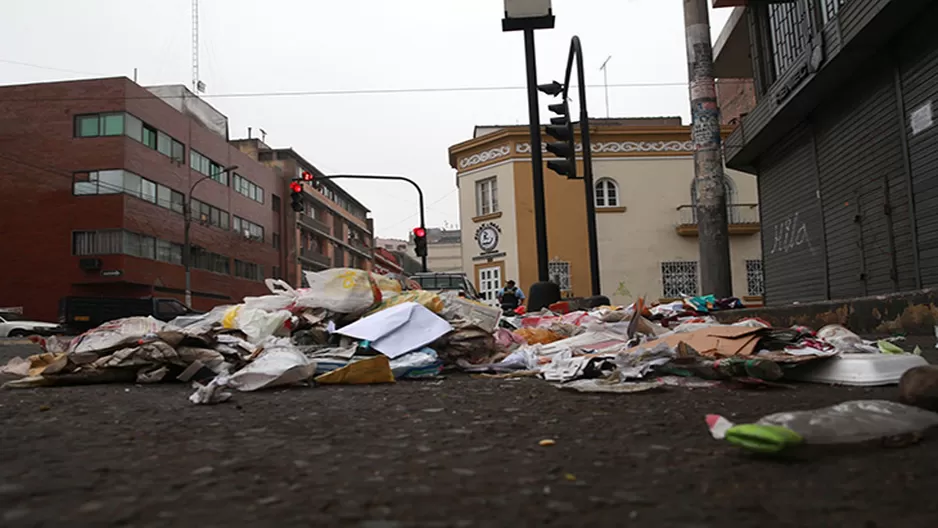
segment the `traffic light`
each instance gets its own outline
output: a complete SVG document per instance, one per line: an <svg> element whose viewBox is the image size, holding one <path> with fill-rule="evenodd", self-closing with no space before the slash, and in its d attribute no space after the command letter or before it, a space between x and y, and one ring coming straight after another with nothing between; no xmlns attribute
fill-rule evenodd
<svg viewBox="0 0 938 528"><path fill-rule="evenodd" d="M291 207L296 212L300 212L304 211L303 188L302 184L298 181L293 181L290 183L291 197Z"/></svg>
<svg viewBox="0 0 938 528"><path fill-rule="evenodd" d="M415 246L415 252L417 256L422 257L426 257L428 253L427 244L426 231L423 227L418 227L413 229L413 233Z"/></svg>
<svg viewBox="0 0 938 528"><path fill-rule="evenodd" d="M549 110L558 115L550 120L551 124L546 127L546 133L557 141L545 143L547 151L555 155L558 159L547 161L547 167L561 175L565 176L569 179L577 179L575 140L574 129L567 102L565 100L559 103L549 105ZM551 84L538 85L538 90L549 95L554 96L563 94L564 86L554 80Z"/></svg>

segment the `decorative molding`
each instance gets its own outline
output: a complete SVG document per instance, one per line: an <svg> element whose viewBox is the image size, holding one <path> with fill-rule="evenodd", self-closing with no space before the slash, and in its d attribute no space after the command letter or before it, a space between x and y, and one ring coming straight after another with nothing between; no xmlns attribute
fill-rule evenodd
<svg viewBox="0 0 938 528"><path fill-rule="evenodd" d="M503 213L500 211L491 214L474 217L470 220L474 223L478 223L490 220L494 220L502 217Z"/></svg>
<svg viewBox="0 0 938 528"><path fill-rule="evenodd" d="M511 155L511 148L507 145L503 145L473 155L459 160L459 165L460 169L464 169L483 163L506 156Z"/></svg>
<svg viewBox="0 0 938 528"><path fill-rule="evenodd" d="M693 141L669 141L647 142L641 141L637 142L633 141L626 141L624 142L600 142L592 144L591 149L592 153L617 153L640 152L694 152L694 147ZM516 143L515 151L519 154L531 154L531 149L530 143ZM576 152L582 152L583 148L582 143L576 143ZM541 143L542 152L546 152L546 143Z"/></svg>

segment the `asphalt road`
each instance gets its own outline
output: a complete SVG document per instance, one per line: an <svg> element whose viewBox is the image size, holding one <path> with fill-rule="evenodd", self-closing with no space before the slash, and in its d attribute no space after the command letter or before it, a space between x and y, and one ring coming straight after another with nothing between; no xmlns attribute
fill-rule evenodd
<svg viewBox="0 0 938 528"><path fill-rule="evenodd" d="M437 381L376 386L296 388L235 396L235 401L215 406L195 406L186 401L190 390L181 384L151 386L117 385L0 391L0 525L7 526L509 526L828 527L934 527L938 518L938 438L933 436L912 447L847 449L790 462L756 457L710 439L703 415L716 412L743 422L772 412L819 407L851 399L895 397L896 388L856 389L805 385L765 391L726 389L678 389L631 395L586 395L564 392L538 380L477 380L459 376ZM0 346L0 361L28 349ZM557 442L549 448L538 445L545 438Z"/></svg>

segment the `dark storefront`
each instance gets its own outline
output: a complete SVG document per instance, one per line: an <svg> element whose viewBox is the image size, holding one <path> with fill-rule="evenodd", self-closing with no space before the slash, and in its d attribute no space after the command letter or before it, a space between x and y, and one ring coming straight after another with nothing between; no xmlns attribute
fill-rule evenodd
<svg viewBox="0 0 938 528"><path fill-rule="evenodd" d="M932 104L938 92L938 3L918 0L795 0L787 2L749 1L737 26L723 31L745 31L744 38L722 39L730 45L749 44L750 72L755 81L758 102L726 142L727 166L759 175L766 302L772 304L855 297L938 286L938 216L931 211L938 202L938 127L933 126ZM720 54L730 57L729 48L717 49L717 69L740 66L720 63Z"/></svg>

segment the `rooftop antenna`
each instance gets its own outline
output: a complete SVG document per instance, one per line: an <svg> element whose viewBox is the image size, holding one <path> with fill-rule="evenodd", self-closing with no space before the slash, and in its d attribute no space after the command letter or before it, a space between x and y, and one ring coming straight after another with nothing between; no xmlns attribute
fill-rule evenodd
<svg viewBox="0 0 938 528"><path fill-rule="evenodd" d="M199 11L198 0L192 0L191 8L192 22L192 90L195 93L204 92L206 86L199 80L199 17L198 15Z"/></svg>
<svg viewBox="0 0 938 528"><path fill-rule="evenodd" d="M266 142L266 136L267 134L265 130L261 128L258 128L258 129L261 134L261 142Z"/></svg>
<svg viewBox="0 0 938 528"><path fill-rule="evenodd" d="M609 110L608 80L607 73L607 63L611 60L612 56L610 55L604 62L600 68L603 72L604 80L605 100L606 112L606 116L607 120L610 117Z"/></svg>

